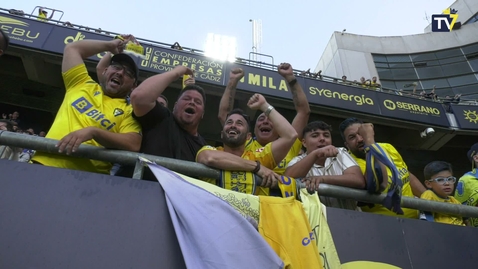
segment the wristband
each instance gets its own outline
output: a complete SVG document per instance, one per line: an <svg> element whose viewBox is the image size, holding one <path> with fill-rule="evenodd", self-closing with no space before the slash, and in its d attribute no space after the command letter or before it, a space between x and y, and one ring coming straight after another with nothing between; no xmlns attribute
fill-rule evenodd
<svg viewBox="0 0 478 269"><path fill-rule="evenodd" d="M255 173L259 172L259 171L261 167L261 163L258 161L256 161L256 166L254 170L251 172L255 174Z"/></svg>
<svg viewBox="0 0 478 269"><path fill-rule="evenodd" d="M289 86L292 87L297 83L297 79L294 78L292 81L288 82Z"/></svg>
<svg viewBox="0 0 478 269"><path fill-rule="evenodd" d="M267 115L267 118L273 109L274 111L274 107L271 105L270 104L264 113L266 117Z"/></svg>

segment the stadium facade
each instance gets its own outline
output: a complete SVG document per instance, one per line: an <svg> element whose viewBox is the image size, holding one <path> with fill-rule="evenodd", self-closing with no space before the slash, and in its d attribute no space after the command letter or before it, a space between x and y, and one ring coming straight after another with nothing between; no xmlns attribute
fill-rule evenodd
<svg viewBox="0 0 478 269"><path fill-rule="evenodd" d="M341 77L345 74L349 80L359 80L362 76L369 79L376 75L384 88L401 89L405 85L414 82L418 82L418 89L430 90L436 85L436 93L439 97L452 96L456 94L462 94L462 100L478 99L478 28L478 0L457 0L449 8L457 11L458 18L452 30L448 32L432 32L433 19L423 33L405 36L387 36L381 37L360 35L348 33L334 32L317 65L315 71L322 70L322 74L333 77Z"/></svg>

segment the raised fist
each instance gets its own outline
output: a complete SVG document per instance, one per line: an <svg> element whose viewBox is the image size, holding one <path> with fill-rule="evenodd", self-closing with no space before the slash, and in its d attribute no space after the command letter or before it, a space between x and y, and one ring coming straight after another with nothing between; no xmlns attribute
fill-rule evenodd
<svg viewBox="0 0 478 269"><path fill-rule="evenodd" d="M265 98L260 94L254 94L249 100L247 105L248 105L249 108L253 110L263 110L267 109L268 105L268 104Z"/></svg>
<svg viewBox="0 0 478 269"><path fill-rule="evenodd" d="M230 80L234 80L238 81L244 77L244 73L243 69L239 68L235 68L231 70L230 75Z"/></svg>
<svg viewBox="0 0 478 269"><path fill-rule="evenodd" d="M293 69L292 66L288 63L281 63L278 67L278 73L285 78L289 78L293 79L294 77Z"/></svg>

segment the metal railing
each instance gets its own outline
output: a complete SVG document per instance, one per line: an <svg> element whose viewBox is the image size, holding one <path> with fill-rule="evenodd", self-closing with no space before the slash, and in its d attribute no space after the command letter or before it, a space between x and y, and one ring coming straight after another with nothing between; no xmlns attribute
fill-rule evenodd
<svg viewBox="0 0 478 269"><path fill-rule="evenodd" d="M77 151L71 154L72 157L76 157L92 159L125 165L135 166L134 178L140 179L144 163L139 160L139 156L145 158L169 169L188 176L199 178L220 178L220 171L197 163L132 152L116 150L110 150L89 145L81 144ZM58 153L57 140L22 134L5 131L0 131L0 145L4 145L35 150L54 154L65 155ZM478 217L478 208L469 206L448 204L415 198L402 197L402 207L426 211L437 212L454 215L469 217ZM344 199L351 199L368 203L381 204L385 197L385 194L376 195L367 193L367 191L325 184L320 184L318 191L319 195L327 196ZM299 187L305 187L297 178L296 180ZM263 180L256 176L256 182L259 183Z"/></svg>

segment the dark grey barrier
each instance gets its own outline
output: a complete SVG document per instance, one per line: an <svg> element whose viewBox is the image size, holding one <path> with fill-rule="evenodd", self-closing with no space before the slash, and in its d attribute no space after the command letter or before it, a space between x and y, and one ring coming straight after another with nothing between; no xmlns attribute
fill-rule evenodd
<svg viewBox="0 0 478 269"><path fill-rule="evenodd" d="M164 192L158 183L125 178L32 165L16 162L0 160L0 264L0 268L186 268L169 215L164 197Z"/></svg>
<svg viewBox="0 0 478 269"><path fill-rule="evenodd" d="M158 183L62 169L53 168L10 161L0 160L0 262L0 268L186 268L183 259L165 202L163 190ZM332 208L327 208L328 223L342 264L352 261L368 261L381 262L405 268L475 268L478 261L473 245L478 237L478 229L397 218Z"/></svg>

